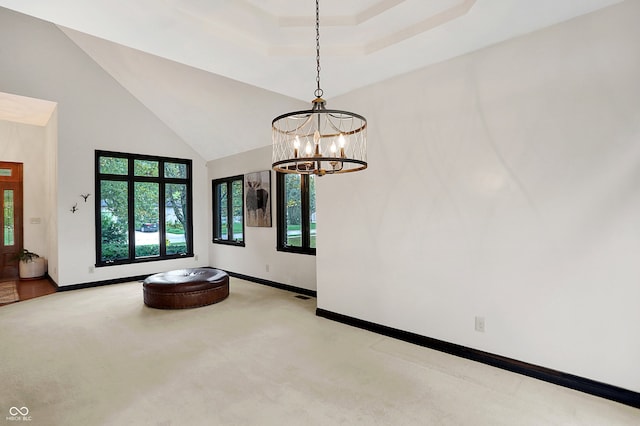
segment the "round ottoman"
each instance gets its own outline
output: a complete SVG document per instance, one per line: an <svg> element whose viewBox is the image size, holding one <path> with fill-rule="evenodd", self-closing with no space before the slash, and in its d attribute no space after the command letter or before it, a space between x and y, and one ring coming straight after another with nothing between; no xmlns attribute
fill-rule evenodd
<svg viewBox="0 0 640 426"><path fill-rule="evenodd" d="M226 272L210 268L192 268L171 271L152 275L146 278L143 283L144 303L150 307L162 309L180 309L204 306L220 302L229 296L229 278Z"/></svg>

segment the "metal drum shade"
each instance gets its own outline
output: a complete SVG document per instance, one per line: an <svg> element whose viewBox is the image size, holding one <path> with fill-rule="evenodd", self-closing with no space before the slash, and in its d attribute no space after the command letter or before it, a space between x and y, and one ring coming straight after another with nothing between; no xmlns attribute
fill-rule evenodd
<svg viewBox="0 0 640 426"><path fill-rule="evenodd" d="M316 98L310 110L290 112L277 117L272 122L273 160L272 168L278 172L289 173L322 175L358 171L367 168L366 149L366 143L367 121L363 116L346 111L325 109L325 101L321 98Z"/></svg>

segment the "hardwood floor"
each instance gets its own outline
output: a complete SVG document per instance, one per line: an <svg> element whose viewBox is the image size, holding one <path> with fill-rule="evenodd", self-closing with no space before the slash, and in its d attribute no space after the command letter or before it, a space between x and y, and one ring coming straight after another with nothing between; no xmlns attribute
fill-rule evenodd
<svg viewBox="0 0 640 426"><path fill-rule="evenodd" d="M11 302L14 303L18 303L22 301L54 293L58 290L56 287L47 277L42 279L28 280L19 280L17 287L19 298L19 302ZM0 307L10 304L0 304Z"/></svg>

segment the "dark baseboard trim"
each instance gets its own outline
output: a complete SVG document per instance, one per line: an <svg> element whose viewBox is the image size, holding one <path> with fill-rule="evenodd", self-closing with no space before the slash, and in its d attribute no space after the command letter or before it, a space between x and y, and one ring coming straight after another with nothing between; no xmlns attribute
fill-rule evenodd
<svg viewBox="0 0 640 426"><path fill-rule="evenodd" d="M318 293L315 291L280 283L260 278L258 278L226 270L225 271L232 277L237 278L280 289L316 298Z"/></svg>
<svg viewBox="0 0 640 426"><path fill-rule="evenodd" d="M116 284L134 281L141 281L148 277L148 276L153 274L147 274L143 275L113 279L108 280L91 282L72 285L66 286L57 286L57 292L69 291L74 290L96 287L107 285Z"/></svg>
<svg viewBox="0 0 640 426"><path fill-rule="evenodd" d="M378 324L317 308L316 315L345 324L397 339L471 360L569 388L631 406L640 409L640 393L635 392L622 388L566 373L478 350L409 332Z"/></svg>
<svg viewBox="0 0 640 426"><path fill-rule="evenodd" d="M60 288L56 281L49 275L47 273L46 277L51 284L55 287L56 291L57 292L58 292Z"/></svg>
<svg viewBox="0 0 640 426"><path fill-rule="evenodd" d="M260 278L250 276L225 270L230 276L268 286L316 298L318 293L315 291L276 282ZM57 292L69 291L87 288L89 288L134 281L142 281L153 273L150 274L99 281L78 284L65 286L59 286L54 282ZM204 267L208 269L212 267Z"/></svg>

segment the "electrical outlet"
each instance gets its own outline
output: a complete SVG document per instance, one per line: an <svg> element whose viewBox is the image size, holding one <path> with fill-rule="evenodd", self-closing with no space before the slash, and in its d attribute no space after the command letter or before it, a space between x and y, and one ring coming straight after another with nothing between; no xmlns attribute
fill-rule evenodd
<svg viewBox="0 0 640 426"><path fill-rule="evenodd" d="M95 269L95 267L93 266L89 266L88 270L90 274L91 273L94 273Z"/></svg>
<svg viewBox="0 0 640 426"><path fill-rule="evenodd" d="M475 319L475 331L480 332L485 332L485 318L476 316Z"/></svg>
<svg viewBox="0 0 640 426"><path fill-rule="evenodd" d="M266 272L269 272L270 270L270 265L268 264L266 264L265 267Z"/></svg>
<svg viewBox="0 0 640 426"><path fill-rule="evenodd" d="M199 260L199 256L197 255L194 256L194 261L198 262L197 261Z"/></svg>

